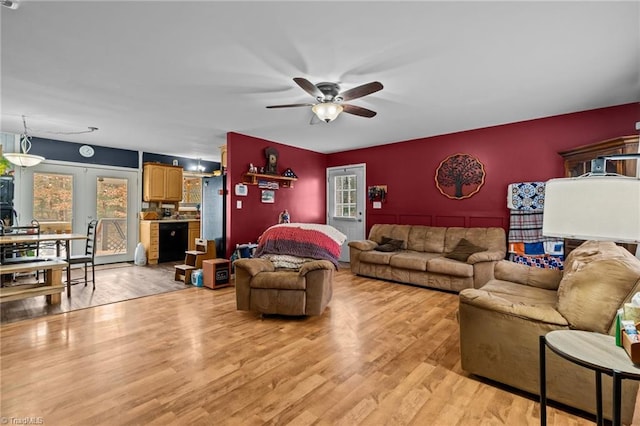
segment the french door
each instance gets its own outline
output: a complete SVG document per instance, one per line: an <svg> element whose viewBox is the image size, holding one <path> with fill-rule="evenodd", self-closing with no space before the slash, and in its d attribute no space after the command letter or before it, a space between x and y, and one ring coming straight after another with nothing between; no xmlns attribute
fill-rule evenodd
<svg viewBox="0 0 640 426"><path fill-rule="evenodd" d="M366 228L365 217L365 164L327 168L327 223L340 231L348 237L342 247L340 258L340 262L349 262L349 253L348 242L365 239Z"/></svg>
<svg viewBox="0 0 640 426"><path fill-rule="evenodd" d="M81 165L66 165L43 163L37 166L16 170L16 193L15 206L18 216L18 223L23 224L35 219L40 222L41 232L69 232L86 234L89 222L94 219L99 220L96 236L95 253L96 264L132 261L137 241L137 211L138 175L137 171ZM74 242L72 246L72 254L84 254L84 243Z"/></svg>

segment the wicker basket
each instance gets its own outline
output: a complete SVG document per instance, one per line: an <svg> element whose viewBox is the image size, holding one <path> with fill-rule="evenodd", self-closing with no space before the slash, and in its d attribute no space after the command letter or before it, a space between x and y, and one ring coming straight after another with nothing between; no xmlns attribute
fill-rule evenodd
<svg viewBox="0 0 640 426"><path fill-rule="evenodd" d="M146 212L141 212L139 213L140 217L140 219L145 220L156 220L158 219L158 215L157 212L153 211L148 211Z"/></svg>

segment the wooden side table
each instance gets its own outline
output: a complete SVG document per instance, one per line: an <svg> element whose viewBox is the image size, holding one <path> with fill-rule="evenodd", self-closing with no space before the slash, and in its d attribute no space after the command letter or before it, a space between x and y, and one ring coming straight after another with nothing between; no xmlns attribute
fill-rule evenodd
<svg viewBox="0 0 640 426"><path fill-rule="evenodd" d="M203 286L214 289L225 287L232 285L230 277L230 261L226 259L207 259L202 261L203 275Z"/></svg>
<svg viewBox="0 0 640 426"><path fill-rule="evenodd" d="M595 371L596 375L596 421L598 425L604 425L602 410L602 373L612 376L613 380L612 411L612 424L616 426L621 425L621 405L622 379L640 380L640 368L634 366L623 348L616 346L614 337L607 335L591 332L574 330L557 330L540 337L540 419L541 425L546 426L546 347L561 357L573 363Z"/></svg>

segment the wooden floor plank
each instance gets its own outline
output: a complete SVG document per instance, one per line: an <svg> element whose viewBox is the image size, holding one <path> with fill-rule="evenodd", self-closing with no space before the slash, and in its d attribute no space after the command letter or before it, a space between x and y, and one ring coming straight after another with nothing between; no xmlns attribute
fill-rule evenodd
<svg viewBox="0 0 640 426"><path fill-rule="evenodd" d="M46 425L111 425L116 424L201 425L381 425L385 424L490 425L539 425L538 401L469 375L460 369L456 294L356 277L344 268L336 276L333 299L322 316L305 318L260 315L236 310L234 287L217 290L193 288L21 321L7 314L7 322L0 327L0 415L6 418L41 417ZM106 289L107 281L113 285L128 280L140 283L174 279L172 269L132 267L104 273L97 285L95 299L101 291L113 293L118 290ZM552 407L549 411L549 425L589 425L589 420Z"/></svg>

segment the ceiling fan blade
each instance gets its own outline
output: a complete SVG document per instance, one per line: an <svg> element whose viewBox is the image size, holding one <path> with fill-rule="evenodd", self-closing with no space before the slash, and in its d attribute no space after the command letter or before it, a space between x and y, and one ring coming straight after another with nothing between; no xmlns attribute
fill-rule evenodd
<svg viewBox="0 0 640 426"><path fill-rule="evenodd" d="M374 117L377 113L374 111L361 107L353 105L346 104L342 104L343 108L343 112L364 117L369 118L370 118Z"/></svg>
<svg viewBox="0 0 640 426"><path fill-rule="evenodd" d="M308 93L315 98L319 100L324 100L324 94L312 83L304 78L298 77L293 79L300 87Z"/></svg>
<svg viewBox="0 0 640 426"><path fill-rule="evenodd" d="M338 95L344 101L346 101L362 97L381 90L383 86L380 82L374 81L348 90Z"/></svg>
<svg viewBox="0 0 640 426"><path fill-rule="evenodd" d="M299 104L293 104L279 105L275 105L267 106L265 107L271 109L276 108L284 108L297 107L312 106L315 104L305 103L301 103Z"/></svg>

